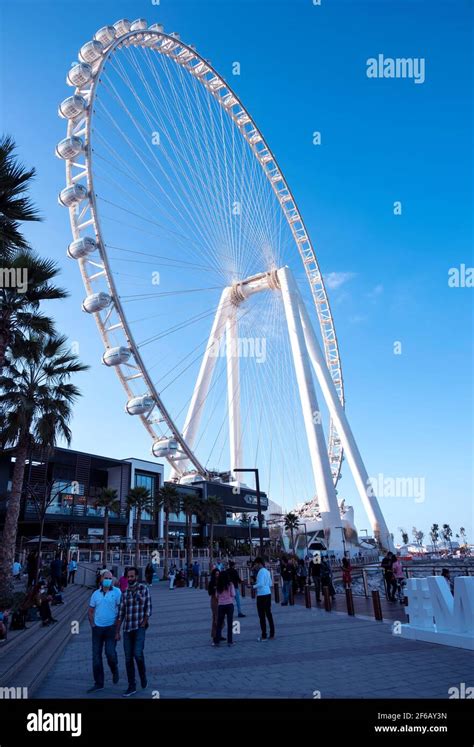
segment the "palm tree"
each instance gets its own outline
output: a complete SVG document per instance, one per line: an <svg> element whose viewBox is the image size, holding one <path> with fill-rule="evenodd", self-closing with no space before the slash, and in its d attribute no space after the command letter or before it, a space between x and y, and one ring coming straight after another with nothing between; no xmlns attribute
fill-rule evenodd
<svg viewBox="0 0 474 747"><path fill-rule="evenodd" d="M164 512L164 561L163 580L168 578L169 533L169 518L171 513L178 513L180 508L180 496L176 488L169 484L164 484L159 490L157 498L157 504Z"/></svg>
<svg viewBox="0 0 474 747"><path fill-rule="evenodd" d="M131 508L135 509L135 537L136 541L135 558L135 563L137 567L140 565L140 541L142 513L144 511L150 514L152 514L154 506L154 499L149 489L144 486L138 486L131 489L127 496L127 505Z"/></svg>
<svg viewBox="0 0 474 747"><path fill-rule="evenodd" d="M402 528L400 528L402 539L403 544L408 545L409 541L409 536L407 532Z"/></svg>
<svg viewBox="0 0 474 747"><path fill-rule="evenodd" d="M290 532L293 553L295 553L295 546L294 533L299 527L299 520L296 514L289 512L284 517L284 526L285 530Z"/></svg>
<svg viewBox="0 0 474 747"><path fill-rule="evenodd" d="M118 512L120 509L120 501L117 497L117 490L112 488L103 488L95 501L96 508L104 508L104 538L103 547L104 567L106 567L107 561L109 526L109 512Z"/></svg>
<svg viewBox="0 0 474 747"><path fill-rule="evenodd" d="M459 533L463 541L463 545L467 545L467 542L466 531L464 527L460 527Z"/></svg>
<svg viewBox="0 0 474 747"><path fill-rule="evenodd" d="M439 525L435 523L433 523L431 528L430 531L430 535L434 548L436 554L437 551L437 545L439 538Z"/></svg>
<svg viewBox="0 0 474 747"><path fill-rule="evenodd" d="M192 537L192 515L199 515L202 509L202 501L195 495L189 494L187 495L183 495L181 499L181 510L185 513L186 519L186 542L187 548L186 552L188 569L191 566L193 554Z"/></svg>
<svg viewBox="0 0 474 747"><path fill-rule="evenodd" d="M446 542L444 543L449 542L451 552L451 554L453 549L452 547L452 543L451 538L453 533L451 528L449 524L443 524L442 533L443 538Z"/></svg>
<svg viewBox="0 0 474 747"><path fill-rule="evenodd" d="M78 388L69 381L73 374L88 370L66 346L66 336L37 336L33 334L15 343L7 355L7 365L4 372L0 377L0 410L2 414L0 425L0 442L3 448L13 446L15 462L3 533L3 540L0 547L0 595L8 596L11 590L11 569L15 550L18 520L25 473L25 465L30 446L35 443L45 447L54 447L59 437L63 438L69 446L71 439L69 424L72 414L72 405L80 395Z"/></svg>
<svg viewBox="0 0 474 747"><path fill-rule="evenodd" d="M54 335L53 321L39 311L40 301L67 298L67 292L53 285L51 281L58 273L58 266L50 259L43 259L32 253L23 251L16 253L14 257L3 262L3 273L12 273L13 282L8 282L9 288L4 282L0 287L0 370L5 364L5 356L7 349L25 337L27 333ZM18 276L24 284L20 292L17 282Z"/></svg>
<svg viewBox="0 0 474 747"><path fill-rule="evenodd" d="M15 153L16 146L12 138L5 135L0 141L0 259L2 264L13 256L16 250L26 251L29 247L27 242L19 230L20 223L26 221L37 221L41 220L36 210L25 193L29 189L31 181L35 175L35 169L27 169L18 162Z"/></svg>
<svg viewBox="0 0 474 747"><path fill-rule="evenodd" d="M206 524L209 524L210 528L209 543L211 561L213 556L214 526L222 517L223 511L223 503L222 499L215 495L209 495L206 501L203 501L201 512L201 517Z"/></svg>
<svg viewBox="0 0 474 747"><path fill-rule="evenodd" d="M249 515L245 512L243 512L240 517L240 524L243 526L248 528L249 534L249 549L250 561L252 558L252 552L251 529L251 519Z"/></svg>

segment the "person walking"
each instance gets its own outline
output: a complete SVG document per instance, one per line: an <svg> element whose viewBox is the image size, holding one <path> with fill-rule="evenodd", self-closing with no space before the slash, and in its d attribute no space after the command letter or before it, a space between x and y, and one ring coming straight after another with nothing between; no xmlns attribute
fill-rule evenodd
<svg viewBox="0 0 474 747"><path fill-rule="evenodd" d="M315 556L312 560L310 567L310 573L315 587L316 599L319 603L321 599L321 565L319 556Z"/></svg>
<svg viewBox="0 0 474 747"><path fill-rule="evenodd" d="M113 586L113 579L111 571L105 571L101 578L100 588L94 591L89 602L88 616L92 631L92 649L94 684L87 692L94 693L104 689L103 649L105 645L105 652L108 664L112 674L113 683L117 684L119 680L118 661L116 649L116 626L122 595L119 588Z"/></svg>
<svg viewBox="0 0 474 747"><path fill-rule="evenodd" d="M122 595L116 626L116 640L120 640L120 629L123 622L124 626L123 640L128 682L128 689L123 693L123 697L128 697L136 693L135 660L143 690L147 687L147 680L144 654L145 636L152 610L151 596L147 585L142 583L138 582L138 568L129 566L127 573L128 587Z"/></svg>
<svg viewBox="0 0 474 747"><path fill-rule="evenodd" d="M342 580L344 589L350 589L352 584L352 569L349 558L344 557L342 560Z"/></svg>
<svg viewBox="0 0 474 747"><path fill-rule="evenodd" d="M76 556L72 556L68 564L67 571L68 569L68 576L67 580L68 584L70 583L74 584L75 580L75 576L77 569L77 565Z"/></svg>
<svg viewBox="0 0 474 747"><path fill-rule="evenodd" d="M280 574L282 581L282 596L283 594L282 606L287 606L289 602L290 596L293 580L293 570L286 555L282 555L280 563Z"/></svg>
<svg viewBox="0 0 474 747"><path fill-rule="evenodd" d="M255 586L257 597L257 609L259 617L261 630L261 636L257 639L262 642L268 640L267 635L266 622L268 619L269 627L269 639L275 638L275 629L274 622L271 610L271 576L265 565L264 561L261 557L257 557L254 562L254 566L257 571L257 576Z"/></svg>
<svg viewBox="0 0 474 747"><path fill-rule="evenodd" d="M153 566L151 562L149 562L146 567L145 570L145 575L146 583L150 586L152 585L153 581L154 570Z"/></svg>
<svg viewBox="0 0 474 747"><path fill-rule="evenodd" d="M332 580L332 572L329 560L325 558L321 558L321 584L322 588L328 587L330 595L333 601L336 597L334 586Z"/></svg>
<svg viewBox="0 0 474 747"><path fill-rule="evenodd" d="M177 567L175 563L172 563L169 570L169 588L170 590L175 588L174 584L175 584L176 575L177 571Z"/></svg>
<svg viewBox="0 0 474 747"><path fill-rule="evenodd" d="M217 618L216 629L212 645L217 647L223 638L221 634L222 629L225 619L227 624L227 642L228 646L233 646L233 616L234 610L235 588L229 577L228 571L221 571L217 578L215 595L217 599Z"/></svg>
<svg viewBox="0 0 474 747"><path fill-rule="evenodd" d="M383 570L385 586L388 600L391 601L395 601L396 583L394 575L392 568L395 556L389 551L383 559L381 563L381 566Z"/></svg>
<svg viewBox="0 0 474 747"><path fill-rule="evenodd" d="M231 560L229 562L229 567L228 571L229 577L234 586L235 592L235 600L237 608L239 618L243 618L247 616L242 612L241 605L241 597L239 584L243 583L236 568L235 567L235 562Z"/></svg>
<svg viewBox="0 0 474 747"><path fill-rule="evenodd" d="M306 584L307 574L307 570L305 562L303 559L299 559L296 573L297 577L298 585L298 590L300 593L304 593L304 588Z"/></svg>
<svg viewBox="0 0 474 747"><path fill-rule="evenodd" d="M212 620L211 627L211 639L213 643L215 640L218 628L217 629L218 610L217 587L217 582L220 572L216 566L211 572L208 588L208 593L210 598L211 616ZM224 640L222 634L223 620L219 632L219 641Z"/></svg>
<svg viewBox="0 0 474 747"><path fill-rule="evenodd" d="M199 561L195 560L192 566L192 578L193 582L192 584L193 588L199 588L200 570L200 566Z"/></svg>
<svg viewBox="0 0 474 747"><path fill-rule="evenodd" d="M118 583L119 588L122 593L128 588L128 584L127 573L128 569L125 566L124 573L120 577Z"/></svg>
<svg viewBox="0 0 474 747"><path fill-rule="evenodd" d="M61 590L62 586L61 580L62 572L62 564L59 552L57 553L54 560L51 563L50 567L51 575L51 579L54 584Z"/></svg>
<svg viewBox="0 0 474 747"><path fill-rule="evenodd" d="M401 559L395 556L395 559L392 565L392 570L395 579L398 598L401 604L403 604L404 600L403 590L405 577Z"/></svg>

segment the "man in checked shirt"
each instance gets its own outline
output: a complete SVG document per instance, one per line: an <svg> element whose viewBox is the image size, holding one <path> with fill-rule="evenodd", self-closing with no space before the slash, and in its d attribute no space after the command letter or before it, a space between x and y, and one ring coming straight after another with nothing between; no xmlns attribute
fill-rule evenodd
<svg viewBox="0 0 474 747"><path fill-rule="evenodd" d="M144 656L145 633L148 626L148 620L151 615L152 607L149 589L146 584L138 582L138 571L136 567L130 567L127 572L128 588L123 592L116 624L116 640L120 640L120 628L124 622L123 637L128 683L128 688L123 694L124 698L136 694L136 684L134 658L136 662L142 688L147 688L147 681Z"/></svg>

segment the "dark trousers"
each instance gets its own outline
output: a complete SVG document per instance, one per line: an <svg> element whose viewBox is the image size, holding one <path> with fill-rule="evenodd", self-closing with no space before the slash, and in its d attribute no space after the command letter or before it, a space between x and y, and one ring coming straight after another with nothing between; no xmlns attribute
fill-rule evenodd
<svg viewBox="0 0 474 747"><path fill-rule="evenodd" d="M271 594L263 595L257 596L257 609L259 617L261 629L262 638L267 638L266 624L266 620L268 620L270 631L270 638L274 638L275 632L274 623L271 610Z"/></svg>
<svg viewBox="0 0 474 747"><path fill-rule="evenodd" d="M74 584L74 582L76 571L74 570L72 570L70 571L69 572L67 581L68 585L70 583Z"/></svg>
<svg viewBox="0 0 474 747"><path fill-rule="evenodd" d="M316 596L318 600L320 599L321 591L321 586L320 577L318 576L313 576L313 580L315 587Z"/></svg>
<svg viewBox="0 0 474 747"><path fill-rule="evenodd" d="M92 629L93 672L95 685L102 688L104 684L103 649L105 644L105 653L112 675L118 670L118 662L116 650L115 629L115 625L101 627L96 625Z"/></svg>
<svg viewBox="0 0 474 747"><path fill-rule="evenodd" d="M395 596L397 589L397 582L393 574L389 573L390 574L385 574L385 583L387 595L389 600L393 601L395 600Z"/></svg>
<svg viewBox="0 0 474 747"><path fill-rule="evenodd" d="M233 643L232 634L234 606L231 602L231 604L222 605L218 605L217 619L216 634L214 638L214 643L218 645L224 621L225 619L227 623L227 643Z"/></svg>
<svg viewBox="0 0 474 747"><path fill-rule="evenodd" d="M52 616L49 603L47 599L43 599L40 604L39 608L39 612L42 622L49 622L52 620Z"/></svg>
<svg viewBox="0 0 474 747"><path fill-rule="evenodd" d="M123 641L127 675L129 686L135 688L136 684L134 660L136 663L142 687L146 680L146 672L144 656L145 633L146 633L144 626L137 629L123 633Z"/></svg>

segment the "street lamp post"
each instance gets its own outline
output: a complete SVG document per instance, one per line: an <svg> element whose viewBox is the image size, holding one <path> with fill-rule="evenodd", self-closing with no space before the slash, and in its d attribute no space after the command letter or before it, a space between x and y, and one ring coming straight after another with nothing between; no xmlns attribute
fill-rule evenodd
<svg viewBox="0 0 474 747"><path fill-rule="evenodd" d="M308 537L306 523L304 522L299 522L301 526L305 527L304 528L305 534L306 556L308 557L309 556Z"/></svg>
<svg viewBox="0 0 474 747"><path fill-rule="evenodd" d="M259 472L257 468L234 468L232 472L251 472L255 474L255 484L256 488L257 508L258 519L259 539L259 549L260 555L262 558L264 553L263 546L263 518L261 510L261 498L260 493Z"/></svg>

